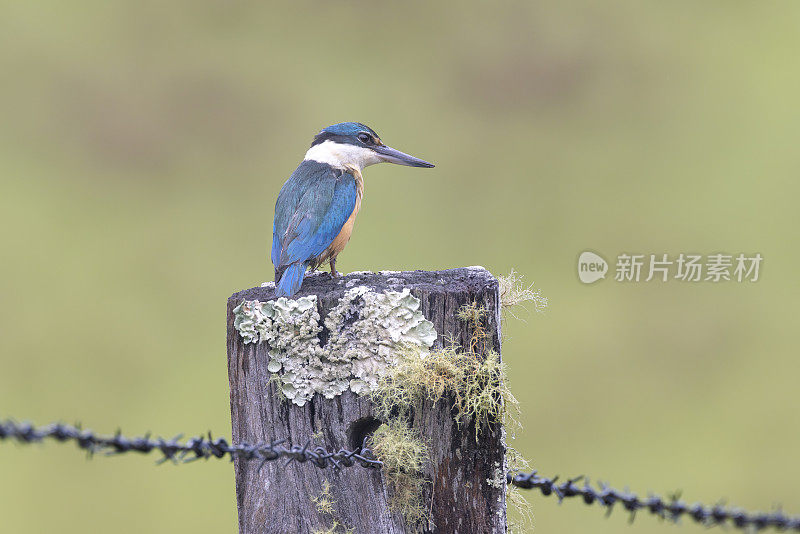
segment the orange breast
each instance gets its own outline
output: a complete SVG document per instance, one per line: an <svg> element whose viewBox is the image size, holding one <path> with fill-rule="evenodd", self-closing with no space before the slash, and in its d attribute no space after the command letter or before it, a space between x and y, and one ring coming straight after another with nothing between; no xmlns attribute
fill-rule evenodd
<svg viewBox="0 0 800 534"><path fill-rule="evenodd" d="M335 258L346 246L351 236L356 217L360 209L364 188L362 174L355 168L348 168L348 171L355 177L357 188L357 197L353 211L348 219L343 226L340 232L320 256L315 263L318 266L331 259Z"/></svg>
<svg viewBox="0 0 800 534"><path fill-rule="evenodd" d="M361 197L359 194L357 197L355 206L353 211L340 232L333 241L326 251L329 257L335 257L344 249L351 236L357 214L360 209Z"/></svg>

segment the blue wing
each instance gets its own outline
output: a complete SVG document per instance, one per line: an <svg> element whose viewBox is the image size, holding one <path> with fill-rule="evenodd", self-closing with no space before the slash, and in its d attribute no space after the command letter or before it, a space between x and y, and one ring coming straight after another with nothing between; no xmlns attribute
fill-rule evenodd
<svg viewBox="0 0 800 534"><path fill-rule="evenodd" d="M304 162L283 186L277 201L273 231L272 261L277 271L281 271L291 264L305 262L317 257L332 243L354 210L357 196L357 187L354 177L347 172L314 162Z"/></svg>

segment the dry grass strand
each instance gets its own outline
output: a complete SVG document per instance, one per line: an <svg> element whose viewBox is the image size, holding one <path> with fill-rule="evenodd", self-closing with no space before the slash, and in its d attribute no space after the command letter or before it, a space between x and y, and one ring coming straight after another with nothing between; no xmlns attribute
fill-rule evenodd
<svg viewBox="0 0 800 534"><path fill-rule="evenodd" d="M541 313L548 307L548 298L542 295L540 289L533 289L533 283L525 286L523 281L523 277L513 270L509 274L498 278L501 307L504 311L508 311L513 316L517 318L515 314L510 310L518 305L527 310L525 303L529 302L533 304L534 311Z"/></svg>

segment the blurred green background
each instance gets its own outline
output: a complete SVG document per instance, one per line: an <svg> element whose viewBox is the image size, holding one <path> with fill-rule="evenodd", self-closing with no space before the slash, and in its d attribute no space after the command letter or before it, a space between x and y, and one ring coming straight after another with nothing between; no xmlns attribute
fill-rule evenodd
<svg viewBox="0 0 800 534"><path fill-rule="evenodd" d="M453 3L302 2L283 4L198 0L170 2L4 2L0 15L0 418L81 421L98 432L230 434L225 348L225 300L233 292L272 279L268 250L275 196L319 128L351 119L374 127L386 143L438 164L430 172L386 165L366 170L366 195L351 243L339 260L339 270L434 269L480 264L501 275L514 268L552 299L548 313L506 322L504 352L526 424L515 444L544 474L585 474L642 492L683 490L685 499L713 503L720 497L749 508L768 509L779 501L790 512L800 513L797 331L800 128L799 4L792 2L693 2ZM0 514L3 532L236 532L233 467L225 462L156 467L148 457L86 458L72 447L49 444L34 448L0 444ZM613 261L618 253L762 253L764 261L758 283L579 283L576 256L587 248ZM647 516L628 526L627 517L531 494L537 532L700 532L699 526L667 526Z"/></svg>

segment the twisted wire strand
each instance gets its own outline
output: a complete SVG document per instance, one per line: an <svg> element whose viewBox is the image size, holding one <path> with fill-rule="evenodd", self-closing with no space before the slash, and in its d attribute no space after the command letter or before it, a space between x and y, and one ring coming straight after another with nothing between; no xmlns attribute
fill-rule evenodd
<svg viewBox="0 0 800 534"><path fill-rule="evenodd" d="M74 426L58 423L41 427L9 420L0 422L0 441L13 440L22 443L34 443L50 439L60 442L72 442L90 454L103 453L110 455L134 452L145 454L155 452L162 454L157 463L169 461L180 463L212 458L236 458L261 461L262 468L268 462L283 458L287 459L287 465L293 462L303 463L309 462L320 468L332 467L336 469L358 465L367 468L379 468L383 465L365 445L354 450L341 449L336 452L330 452L320 446L312 447L310 442L303 446L284 445L286 440L276 440L253 444L243 443L232 445L223 438L213 438L210 433L205 437L194 437L182 442L180 435L171 439L151 438L149 434L142 437L127 438L118 431L112 436L100 436L89 430Z"/></svg>
<svg viewBox="0 0 800 534"><path fill-rule="evenodd" d="M320 468L332 467L337 469L359 465L365 468L379 469L384 466L365 445L354 450L341 449L334 453L321 447L284 445L285 440L276 440L254 444L243 443L231 446L224 438L196 437L181 442L182 435L171 439L153 438L148 435L132 438L124 437L119 430L112 436L101 436L80 427L58 423L40 427L8 420L0 422L0 441L14 441L24 444L36 443L49 439L61 442L73 442L88 454L101 453L112 455L133 452L144 454L156 452L161 455L157 462L187 463L201 459L223 458L261 461L260 469L270 461L286 459L286 464L308 462ZM731 526L738 529L757 531L772 528L782 531L800 532L800 516L788 516L779 509L769 512L748 512L738 507L726 507L721 503L711 506L698 503L689 504L676 495L665 498L651 494L644 499L627 490L617 490L600 481L594 488L586 477L581 476L558 482L559 477L544 477L535 470L528 473L514 472L507 474L507 482L522 489L538 489L543 496L556 496L560 501L578 496L586 506L594 504L607 508L609 515L618 503L629 514L632 521L640 510L674 522L685 516L704 526Z"/></svg>
<svg viewBox="0 0 800 534"><path fill-rule="evenodd" d="M536 470L529 473L508 473L506 482L522 489L537 489L545 496L555 495L560 502L569 498L578 497L587 505L597 504L607 508L609 515L617 503L629 513L631 522L640 510L670 521L676 522L685 516L697 523L707 527L716 526L729 526L744 530L751 529L756 531L772 528L782 531L800 531L800 516L793 517L785 515L780 508L768 513L760 512L748 512L738 507L726 507L721 503L711 506L698 503L690 504L680 499L680 495L676 494L666 498L651 494L647 498L642 498L627 490L620 491L598 481L597 488L591 486L587 477L580 476L558 483L559 477L541 477Z"/></svg>

